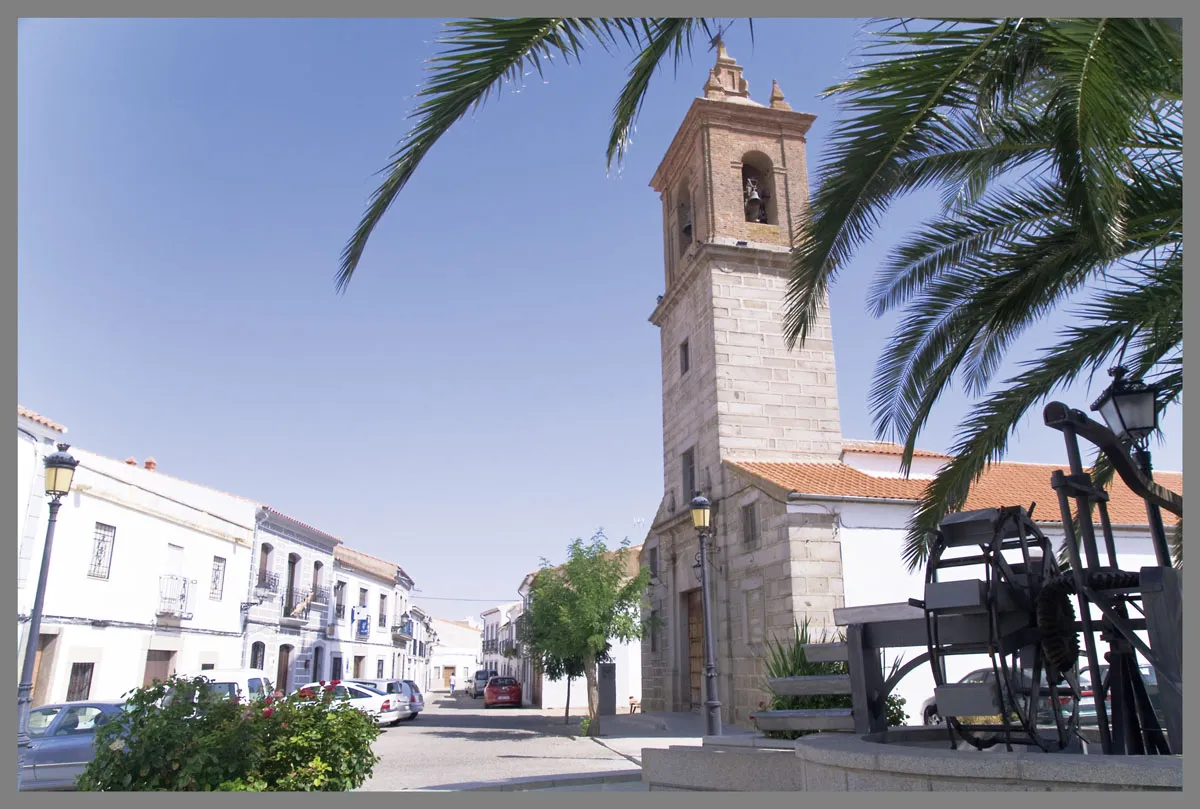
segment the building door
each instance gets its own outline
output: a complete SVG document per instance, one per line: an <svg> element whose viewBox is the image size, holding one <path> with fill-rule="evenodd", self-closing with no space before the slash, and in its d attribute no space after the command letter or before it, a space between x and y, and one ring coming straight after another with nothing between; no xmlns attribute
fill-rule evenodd
<svg viewBox="0 0 1200 809"><path fill-rule="evenodd" d="M702 679L704 652L704 640L701 592L698 588L687 593L689 676L690 710L699 711L702 705Z"/></svg>
<svg viewBox="0 0 1200 809"><path fill-rule="evenodd" d="M172 673L175 653L171 651L151 650L147 652L143 684L144 687L150 686L156 681L165 681Z"/></svg>
<svg viewBox="0 0 1200 809"><path fill-rule="evenodd" d="M286 645L280 645L276 682L275 681L276 689L286 694L289 692L290 688L289 678L292 646Z"/></svg>
<svg viewBox="0 0 1200 809"><path fill-rule="evenodd" d="M539 665L535 663L532 670L531 697L530 697L533 707L542 708L542 685L543 677L541 669Z"/></svg>
<svg viewBox="0 0 1200 809"><path fill-rule="evenodd" d="M341 680L343 672L342 670L343 662L343 658L340 656L333 656L331 659L332 668L331 673L331 680Z"/></svg>
<svg viewBox="0 0 1200 809"><path fill-rule="evenodd" d="M314 647L313 656L313 679L319 681L323 679L323 647L319 645Z"/></svg>
<svg viewBox="0 0 1200 809"><path fill-rule="evenodd" d="M365 656L355 656L353 664L353 677L356 679L360 679L364 677Z"/></svg>
<svg viewBox="0 0 1200 809"><path fill-rule="evenodd" d="M449 690L451 678L456 675L456 666L446 666L443 670L443 686Z"/></svg>
<svg viewBox="0 0 1200 809"><path fill-rule="evenodd" d="M58 636L49 634L39 634L38 645L35 654L34 668L32 676L33 691L31 697L33 707L38 707L50 701L47 695L50 683L50 675L53 669L54 660Z"/></svg>

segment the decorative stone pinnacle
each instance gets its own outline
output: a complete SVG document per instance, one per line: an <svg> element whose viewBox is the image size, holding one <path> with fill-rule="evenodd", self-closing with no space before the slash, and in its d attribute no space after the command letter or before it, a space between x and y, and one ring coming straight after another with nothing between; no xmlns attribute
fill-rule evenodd
<svg viewBox="0 0 1200 809"><path fill-rule="evenodd" d="M777 80L773 80L773 85L770 100L770 108L775 109L786 110L791 111L790 105L784 100L784 96Z"/></svg>
<svg viewBox="0 0 1200 809"><path fill-rule="evenodd" d="M742 76L742 69L728 53L721 37L717 37L715 41L717 48L717 58L704 88L705 98L712 100L724 100L731 97L749 99L748 83Z"/></svg>

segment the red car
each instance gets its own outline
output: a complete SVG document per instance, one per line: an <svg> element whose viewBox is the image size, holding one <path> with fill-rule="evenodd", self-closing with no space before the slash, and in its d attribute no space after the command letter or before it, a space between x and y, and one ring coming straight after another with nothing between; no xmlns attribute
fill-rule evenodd
<svg viewBox="0 0 1200 809"><path fill-rule="evenodd" d="M513 677L491 677L484 689L484 699L485 709L498 705L512 705L520 707L522 699L520 685Z"/></svg>

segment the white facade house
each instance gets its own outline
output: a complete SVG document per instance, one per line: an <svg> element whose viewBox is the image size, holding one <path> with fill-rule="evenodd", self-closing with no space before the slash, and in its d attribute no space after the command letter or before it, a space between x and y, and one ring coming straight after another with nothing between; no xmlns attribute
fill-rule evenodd
<svg viewBox="0 0 1200 809"><path fill-rule="evenodd" d="M495 671L504 676L516 676L513 660L503 655L507 644L512 646L513 623L522 612L523 606L521 602L513 602L488 609L480 615L483 625L481 637L481 670Z"/></svg>
<svg viewBox="0 0 1200 809"><path fill-rule="evenodd" d="M411 608L413 639L411 643L412 653L406 660L407 671L400 678L415 681L424 693L436 688L432 675L432 656L439 642L438 634L434 628L432 616L419 606L414 604Z"/></svg>
<svg viewBox="0 0 1200 809"><path fill-rule="evenodd" d="M172 674L238 666L242 646L241 589L250 572L255 508L253 502L162 474L152 459L138 467L132 459L124 463L72 447L69 451L79 462L70 493L63 499L58 517L47 582L34 679L34 704L70 699L116 698L155 679ZM40 566L48 509L37 505L39 484L46 434L33 428L42 421L19 409L18 439L19 501L24 513L18 595L22 654Z"/></svg>
<svg viewBox="0 0 1200 809"><path fill-rule="evenodd" d="M466 687L468 681L481 666L482 660L480 639L482 630L466 622L452 621L435 617L430 620L439 640L432 653L431 664L433 669L431 687L433 691L450 690L450 677L455 677L455 688L460 691Z"/></svg>
<svg viewBox="0 0 1200 809"><path fill-rule="evenodd" d="M334 650L326 633L328 611L331 607L331 578L334 565L334 552L341 540L268 506L260 506L256 512L253 571L243 582L245 609L245 632L241 665L267 670L278 690L289 692L300 685L326 676Z"/></svg>
<svg viewBox="0 0 1200 809"><path fill-rule="evenodd" d="M413 653L414 630L410 612L410 597L412 581L397 564L340 545L334 552L335 560L333 575L334 601L334 619L328 625L337 642L331 678L406 679Z"/></svg>

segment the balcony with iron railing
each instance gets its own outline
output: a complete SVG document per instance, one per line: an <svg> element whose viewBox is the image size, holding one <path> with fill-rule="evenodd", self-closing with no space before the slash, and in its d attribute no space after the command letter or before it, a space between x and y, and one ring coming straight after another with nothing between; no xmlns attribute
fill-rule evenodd
<svg viewBox="0 0 1200 809"><path fill-rule="evenodd" d="M400 622L392 626L391 631L394 641L408 641L414 639L414 622L411 620Z"/></svg>
<svg viewBox="0 0 1200 809"><path fill-rule="evenodd" d="M160 579L160 597L157 612L158 617L172 618L183 620L189 620L193 617L192 610L192 599L195 581L176 575L162 575Z"/></svg>
<svg viewBox="0 0 1200 809"><path fill-rule="evenodd" d="M282 600L280 617L281 623L291 625L300 625L307 623L312 601L311 592L294 589L284 595Z"/></svg>
<svg viewBox="0 0 1200 809"><path fill-rule="evenodd" d="M312 590L312 599L311 603L315 605L328 605L330 602L330 590L328 587L320 586L315 586Z"/></svg>
<svg viewBox="0 0 1200 809"><path fill-rule="evenodd" d="M261 601L273 600L274 596L278 594L279 588L279 578L277 574L267 571L259 570L255 579L254 592L255 597Z"/></svg>

